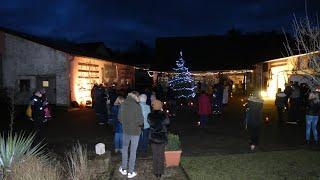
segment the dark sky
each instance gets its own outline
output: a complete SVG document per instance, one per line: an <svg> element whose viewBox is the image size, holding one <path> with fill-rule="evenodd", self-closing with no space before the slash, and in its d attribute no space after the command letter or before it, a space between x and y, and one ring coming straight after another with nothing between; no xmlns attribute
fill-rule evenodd
<svg viewBox="0 0 320 180"><path fill-rule="evenodd" d="M56 38L66 38L73 41L82 42L104 41L107 46L116 49L125 49L129 46L136 40L141 40L152 46L156 37L177 36L186 36L216 34L223 34L228 30L232 28L236 28L246 32L280 30L283 28L287 31L291 30L292 19L294 14L299 17L304 16L305 10L305 0L195 0L103 0L53 0L49 1L41 0L1 0L0 7L0 26L31 34ZM313 15L320 11L320 0L307 0L308 6L308 14Z"/></svg>

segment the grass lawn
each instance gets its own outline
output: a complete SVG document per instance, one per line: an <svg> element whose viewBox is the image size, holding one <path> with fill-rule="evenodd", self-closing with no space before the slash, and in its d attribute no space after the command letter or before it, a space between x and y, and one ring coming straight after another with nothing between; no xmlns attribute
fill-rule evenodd
<svg viewBox="0 0 320 180"><path fill-rule="evenodd" d="M191 179L198 180L220 179L225 180L242 180L283 179L320 179L320 152L304 150L296 150L294 151L261 152L256 153L246 154L226 155L208 156L186 157L182 157L181 163L189 175Z"/></svg>

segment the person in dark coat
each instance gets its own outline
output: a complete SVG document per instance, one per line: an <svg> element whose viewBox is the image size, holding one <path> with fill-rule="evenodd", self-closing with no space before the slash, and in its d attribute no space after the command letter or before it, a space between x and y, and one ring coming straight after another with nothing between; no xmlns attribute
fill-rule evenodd
<svg viewBox="0 0 320 180"><path fill-rule="evenodd" d="M152 93L149 88L146 88L145 91L146 96L147 94L147 99L146 103L147 105L151 105L151 97Z"/></svg>
<svg viewBox="0 0 320 180"><path fill-rule="evenodd" d="M287 97L285 93L281 91L281 88L279 88L277 93L276 95L275 104L277 108L278 116L278 121L279 125L282 125L284 120L283 117L284 112L287 101Z"/></svg>
<svg viewBox="0 0 320 180"><path fill-rule="evenodd" d="M42 98L42 93L41 95L40 91L36 91L33 96L31 102L32 114L32 118L34 122L34 128L37 133L39 138L42 138L42 132L43 122L45 119L44 106Z"/></svg>
<svg viewBox="0 0 320 180"><path fill-rule="evenodd" d="M112 85L109 89L108 94L109 92L110 105L110 107L111 109L114 104L118 96L116 90L116 86L117 85L113 84Z"/></svg>
<svg viewBox="0 0 320 180"><path fill-rule="evenodd" d="M218 114L220 113L220 109L218 108L217 95L217 90L216 86L213 86L212 102L212 106L213 114Z"/></svg>
<svg viewBox="0 0 320 180"><path fill-rule="evenodd" d="M123 135L122 158L122 162L120 168L119 166L119 171L122 175L126 175L130 179L137 176L137 172L134 171L135 167L136 155L136 151L138 146L139 138L141 133L141 129L143 126L144 121L142 112L141 107L139 104L139 93L135 91L132 91L121 105L118 116L119 121L122 125L123 131ZM129 151L130 150L130 155L129 162L128 160ZM131 148L129 149L129 143Z"/></svg>
<svg viewBox="0 0 320 180"><path fill-rule="evenodd" d="M167 127L165 127L169 124L169 120L165 113L163 112L162 107L163 106L162 102L158 100L154 100L152 103L152 112L148 115L148 119L150 126L150 133L149 140L151 144L153 156L153 171L154 175L158 178L161 178L162 174L164 174L164 156L165 146L167 142Z"/></svg>
<svg viewBox="0 0 320 180"><path fill-rule="evenodd" d="M290 84L288 83L285 84L284 94L285 93L287 98L286 105L285 106L288 111L289 111L289 106L288 102L290 95L291 97L292 92L292 88L293 82L290 82Z"/></svg>
<svg viewBox="0 0 320 180"><path fill-rule="evenodd" d="M96 84L95 83L91 90L92 105L92 107L93 109L95 104L97 93L98 85Z"/></svg>
<svg viewBox="0 0 320 180"><path fill-rule="evenodd" d="M216 92L216 101L218 112L218 114L221 114L222 107L223 93L224 88L222 83L218 83L216 86L217 91Z"/></svg>
<svg viewBox="0 0 320 180"><path fill-rule="evenodd" d="M106 122L108 116L107 103L106 105L105 91L104 87L102 85L98 85L100 86L96 89L95 98L95 102L94 109L97 115L99 122L100 125L104 125L105 121Z"/></svg>
<svg viewBox="0 0 320 180"><path fill-rule="evenodd" d="M299 122L300 114L300 96L301 96L300 87L298 83L299 82L295 82L293 86L292 91L290 98L290 102L289 100L290 106L289 113L291 122L289 123L297 124L298 120Z"/></svg>
<svg viewBox="0 0 320 180"><path fill-rule="evenodd" d="M310 134L311 128L313 133L314 139L314 143L317 144L318 144L318 138L317 125L319 117L320 108L320 104L319 95L317 92L311 92L309 95L307 104L306 119L306 141L308 145L310 142Z"/></svg>
<svg viewBox="0 0 320 180"><path fill-rule="evenodd" d="M253 151L255 149L259 142L259 138L261 126L263 121L263 100L258 97L252 96L251 95L248 99L246 117L247 125L250 137L250 149Z"/></svg>
<svg viewBox="0 0 320 180"><path fill-rule="evenodd" d="M115 153L122 152L122 138L123 134L122 125L119 120L118 118L119 110L121 106L121 105L124 101L124 98L122 96L118 96L115 101L113 107L112 105L111 116L113 122L115 134L114 135L114 139Z"/></svg>
<svg viewBox="0 0 320 180"><path fill-rule="evenodd" d="M156 85L155 93L156 91L156 98L160 100L163 100L164 98L164 94L162 85L159 83Z"/></svg>

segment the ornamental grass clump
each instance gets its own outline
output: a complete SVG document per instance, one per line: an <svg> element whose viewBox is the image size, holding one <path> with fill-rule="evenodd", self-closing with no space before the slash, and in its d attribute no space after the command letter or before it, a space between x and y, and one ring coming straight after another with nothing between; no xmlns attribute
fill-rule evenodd
<svg viewBox="0 0 320 180"><path fill-rule="evenodd" d="M67 153L68 172L69 179L74 180L89 180L90 178L90 172L88 164L88 155L86 147L81 145L80 143L76 143L78 144L74 145L71 151Z"/></svg>
<svg viewBox="0 0 320 180"><path fill-rule="evenodd" d="M174 134L169 133L168 136L168 144L166 146L166 150L169 151L176 151L181 150L181 144L179 136Z"/></svg>
<svg viewBox="0 0 320 180"><path fill-rule="evenodd" d="M47 155L44 153L43 149L45 145L41 143L37 144L33 146L34 138L35 140L36 133L29 134L29 135L23 132L21 133L15 133L9 132L6 138L4 135L0 135L0 177L5 178L9 176L12 171L12 166L21 162L22 160L32 156L32 157L36 157L44 160L47 159Z"/></svg>
<svg viewBox="0 0 320 180"><path fill-rule="evenodd" d="M62 176L62 172L60 164L56 161L52 159L50 161L41 159L41 158L34 156L28 156L18 163L14 164L12 168L12 172L9 179L16 180L58 180L63 179Z"/></svg>

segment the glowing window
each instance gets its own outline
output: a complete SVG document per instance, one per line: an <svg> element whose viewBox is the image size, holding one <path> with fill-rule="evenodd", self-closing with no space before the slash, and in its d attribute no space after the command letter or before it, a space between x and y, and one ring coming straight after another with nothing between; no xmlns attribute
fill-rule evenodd
<svg viewBox="0 0 320 180"><path fill-rule="evenodd" d="M45 87L49 87L49 81L42 81L42 86Z"/></svg>

